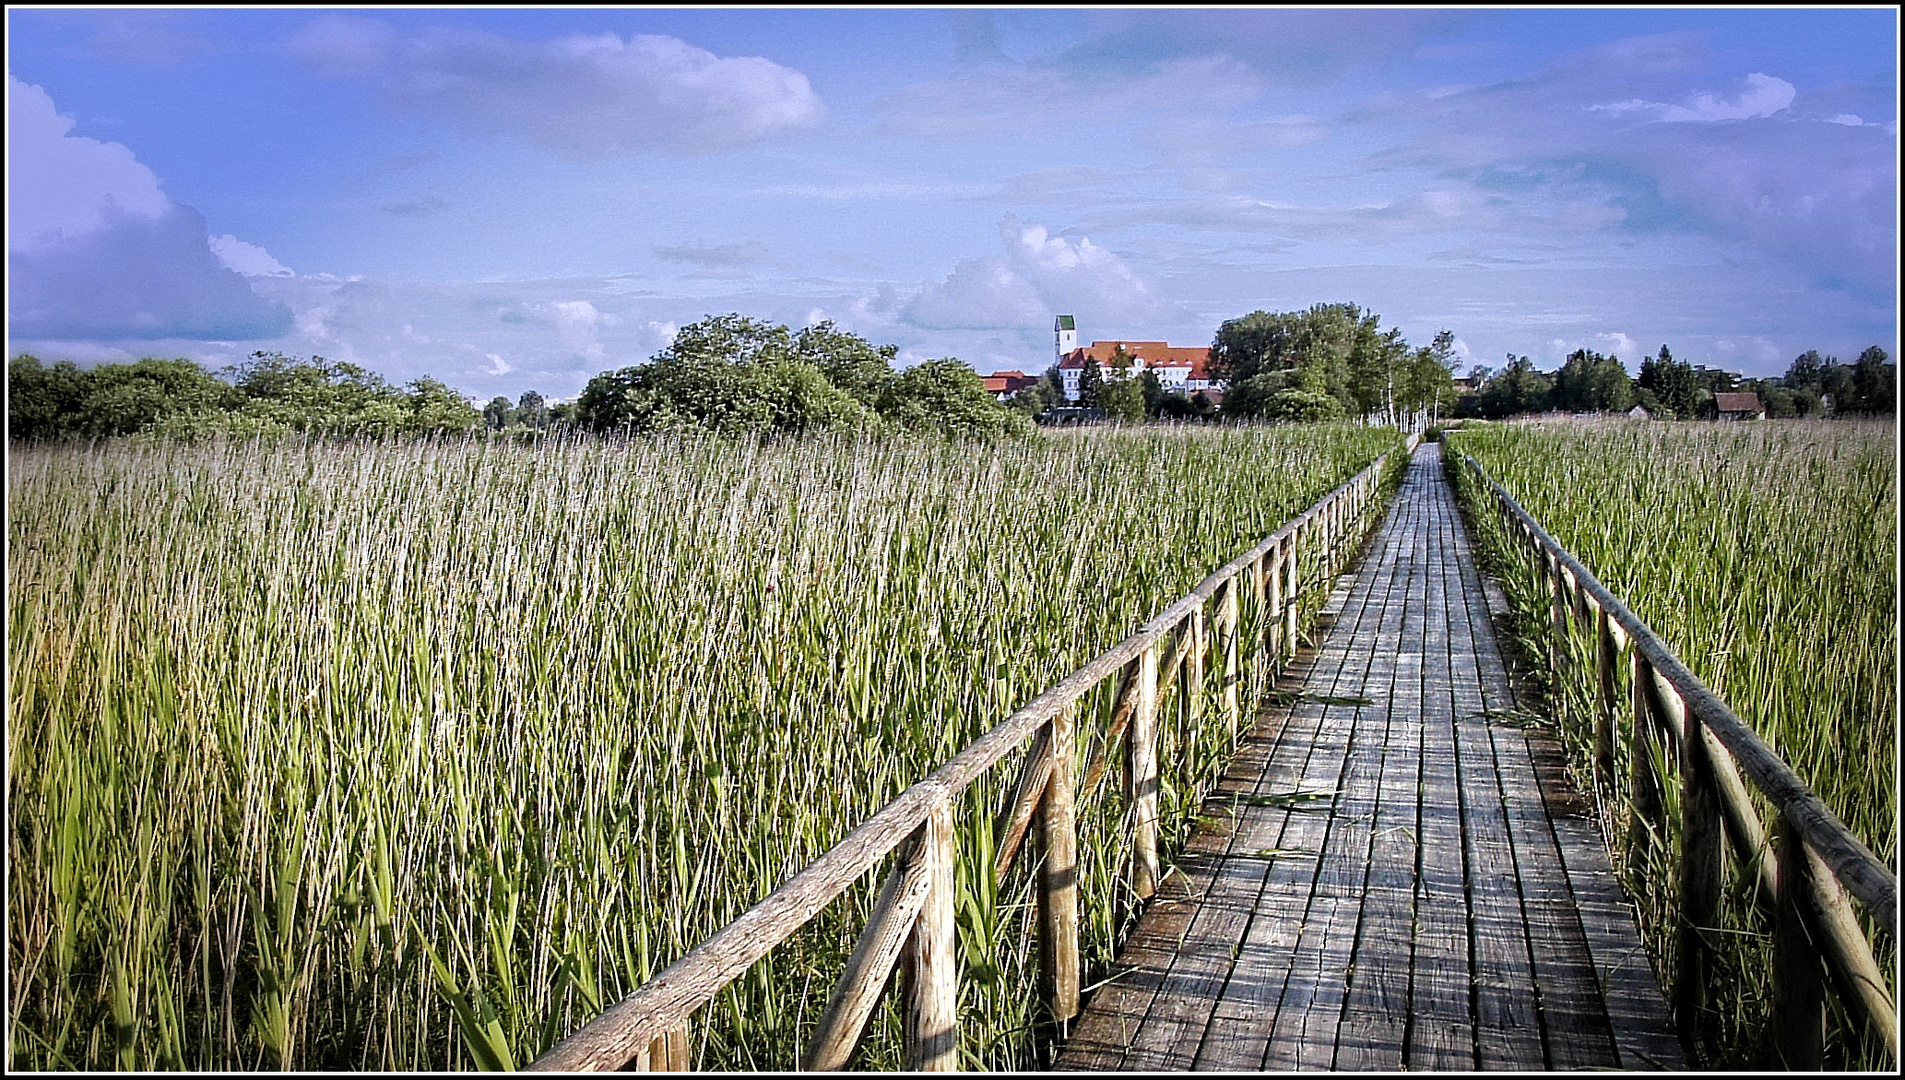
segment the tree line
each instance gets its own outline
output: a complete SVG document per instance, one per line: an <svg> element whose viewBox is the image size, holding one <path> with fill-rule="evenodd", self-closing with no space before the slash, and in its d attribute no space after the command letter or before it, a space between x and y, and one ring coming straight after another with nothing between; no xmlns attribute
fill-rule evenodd
<svg viewBox="0 0 1905 1080"><path fill-rule="evenodd" d="M433 434L473 431L483 418L458 392L434 378L421 378L399 387L355 364L314 357L300 362L278 353L256 352L246 361L224 369L222 378L190 360L149 358L126 364L101 364L86 370L66 360L45 367L37 357L22 354L9 361L7 416L9 435L17 439L112 436L144 431L187 436L207 434L266 435L296 432L325 432L344 435Z"/></svg>
<svg viewBox="0 0 1905 1080"><path fill-rule="evenodd" d="M833 430L938 432L946 435L988 437L1030 431L1029 417L994 400L973 368L953 358L934 359L895 371L896 345L877 346L826 321L794 333L787 327L726 313L689 325L647 363L598 374L574 402L552 405L533 389L514 402L499 396L479 410L443 382L424 377L399 387L354 363L260 352L215 374L188 359L150 359L83 369L67 360L46 367L36 356L19 355L8 364L8 421L10 437L25 439L110 436L149 431L165 435L321 433L350 436L465 433L485 428L508 435L566 429L606 432L694 428L723 434L766 433L793 434Z"/></svg>
<svg viewBox="0 0 1905 1080"><path fill-rule="evenodd" d="M1888 415L1896 411L1896 366L1880 346L1867 347L1850 366L1811 349L1795 358L1783 377L1749 379L1733 372L1678 360L1664 344L1655 356L1643 358L1638 372L1631 379L1619 358L1584 349L1570 353L1561 367L1552 373L1538 372L1526 356L1510 356L1500 372L1478 365L1469 374L1478 391L1459 400L1453 415L1491 419L1552 410L1570 412L1625 412L1638 405L1656 419L1710 418L1717 415L1716 393L1756 393L1767 415L1773 418Z"/></svg>

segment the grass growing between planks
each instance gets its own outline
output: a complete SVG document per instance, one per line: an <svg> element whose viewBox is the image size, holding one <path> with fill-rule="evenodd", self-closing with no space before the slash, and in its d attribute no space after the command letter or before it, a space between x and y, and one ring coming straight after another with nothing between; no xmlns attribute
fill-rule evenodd
<svg viewBox="0 0 1905 1080"><path fill-rule="evenodd" d="M1461 433L1451 439L1451 470L1516 608L1529 653L1546 658L1551 622L1548 586L1524 559L1508 558L1492 512L1454 461L1469 453L1771 746L1881 860L1896 866L1897 623L1896 619L1897 493L1895 428L1890 423L1790 422L1727 424L1506 424ZM1713 929L1719 957L1708 1011L1699 1019L1701 1056L1714 1066L1757 1067L1768 1059L1775 1023L1770 988L1771 928L1756 910L1752 869L1735 863L1734 881L1722 899L1724 926ZM1664 792L1669 830L1646 865L1623 866L1623 877L1641 907L1650 951L1664 986L1671 982L1678 787L1668 782ZM1583 718L1594 708L1582 679L1550 688L1585 791L1592 750ZM1835 1001L1827 1059L1837 1068L1890 1068L1885 1055ZM1881 969L1892 973L1896 946L1889 929L1872 936ZM1591 670L1592 658L1576 641L1573 670ZM1622 709L1620 746L1631 746L1630 719ZM1755 791L1763 822L1777 820ZM1630 762L1623 755L1615 772L1624 782ZM1616 856L1628 849L1624 837L1614 836ZM1656 774L1672 774L1661 758Z"/></svg>
<svg viewBox="0 0 1905 1080"><path fill-rule="evenodd" d="M1327 427L1072 434L987 445L916 440L727 442L684 436L622 442L289 444L118 442L87 448L14 448L8 474L9 1030L13 1068L402 1069L519 1067L743 911L934 766L1400 440L1392 431ZM985 872L1009 767L978 784L960 817L961 1055L968 1065L1031 1065L1034 987L1023 873L999 890ZM703 1010L692 1032L701 1068L788 1068L825 1001L880 882L875 873ZM1088 957L1107 960L1116 934L1117 799L1103 797L1080 811ZM1204 720L1162 726L1164 837L1183 832L1223 751ZM898 1020L890 1003L869 1035L864 1064L898 1064Z"/></svg>

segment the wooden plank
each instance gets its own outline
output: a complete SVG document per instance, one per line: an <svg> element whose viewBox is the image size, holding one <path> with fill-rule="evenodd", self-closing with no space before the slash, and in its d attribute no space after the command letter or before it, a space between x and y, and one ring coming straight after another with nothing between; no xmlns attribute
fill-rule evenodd
<svg viewBox="0 0 1905 1080"><path fill-rule="evenodd" d="M1432 478L1418 475L1406 490L1397 524L1415 542L1393 571L1399 588L1389 617L1398 624L1389 664L1391 680L1382 695L1387 708L1383 769L1371 834L1369 865L1346 998L1332 1068L1351 1071L1395 1071L1402 1066L1409 1023L1418 887L1423 666L1427 584L1423 576L1433 571L1438 553L1426 545L1433 522Z"/></svg>
<svg viewBox="0 0 1905 1080"><path fill-rule="evenodd" d="M1214 1031L1222 1043L1234 1025L1213 1021L1213 1007L1238 971L1232 960L1244 961L1238 945L1261 910L1261 892L1273 868L1295 866L1300 873L1313 866L1298 855L1262 857L1261 851L1294 851L1286 832L1293 816L1315 816L1283 807L1239 804L1224 860L1189 934L1132 1050L1129 1067L1160 1071L1189 1069L1208 1049L1201 1044ZM1294 788L1279 788L1280 777L1290 770L1267 768L1255 791L1243 794L1261 799L1295 790L1329 790L1328 786L1312 786L1315 779L1306 773L1304 783ZM1323 656L1339 655L1343 635L1333 633L1324 643ZM1297 706L1320 727L1329 706ZM1319 744L1313 738L1307 747L1297 746L1313 761L1318 759ZM1312 666L1312 682L1321 673ZM1245 967L1245 980L1255 974ZM1334 764L1324 755L1325 766Z"/></svg>
<svg viewBox="0 0 1905 1080"><path fill-rule="evenodd" d="M1262 1064L1310 899L1319 862L1297 853L1322 851L1331 815L1312 808L1286 811L1272 849L1290 853L1272 858L1265 871L1261 893L1193 1066L1206 1069L1255 1070ZM1339 592L1339 621L1322 643L1320 653L1300 687L1316 697L1358 697L1374 655L1372 629L1382 620L1390 582L1380 572L1386 558L1379 544L1365 568ZM1317 723L1307 759L1299 759L1300 779L1288 783L1267 773L1258 797L1286 796L1293 791L1334 792L1340 788L1350 737L1361 708L1316 703L1301 707Z"/></svg>
<svg viewBox="0 0 1905 1080"><path fill-rule="evenodd" d="M1452 609L1450 632L1454 674L1458 789L1461 794L1465 861L1470 894L1471 974L1475 1015L1477 1068L1544 1069L1545 1059L1530 955L1504 806L1504 794L1485 711L1512 708L1481 576L1466 536L1455 537L1462 591L1461 617Z"/></svg>
<svg viewBox="0 0 1905 1080"><path fill-rule="evenodd" d="M1468 911L1460 796L1457 786L1454 669L1451 605L1459 602L1462 587L1454 544L1461 528L1451 501L1437 506L1430 532L1432 571L1428 576L1425 602L1432 619L1424 634L1423 723L1420 844L1421 855L1416 904L1418 926L1410 994L1411 1023L1402 1059L1409 1070L1467 1070L1476 1067L1474 1021L1470 1006Z"/></svg>
<svg viewBox="0 0 1905 1080"><path fill-rule="evenodd" d="M1292 1068L1332 1068L1348 988L1348 972L1354 951L1368 878L1375 817L1385 761L1388 723L1388 696L1401 629L1394 603L1383 603L1372 626L1358 634L1358 649L1369 649L1361 684L1338 685L1335 696L1370 699L1380 707L1358 706L1339 791L1328 822L1305 921L1297 941L1261 1068L1273 1070ZM1407 572L1398 565L1413 558L1413 539L1407 529L1416 492L1405 486L1377 548L1378 557L1371 586L1398 603Z"/></svg>

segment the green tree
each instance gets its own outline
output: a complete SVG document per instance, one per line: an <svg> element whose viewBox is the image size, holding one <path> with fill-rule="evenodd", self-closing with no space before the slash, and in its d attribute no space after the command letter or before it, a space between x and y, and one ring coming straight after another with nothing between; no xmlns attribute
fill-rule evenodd
<svg viewBox="0 0 1905 1080"><path fill-rule="evenodd" d="M805 328L794 337L792 344L793 357L813 365L831 382L863 405L871 407L882 391L895 376L893 363L897 355L897 345L878 346L852 333L840 331L830 319Z"/></svg>
<svg viewBox="0 0 1905 1080"><path fill-rule="evenodd" d="M1348 303L1323 303L1297 313L1256 312L1221 324L1209 353L1213 373L1233 387L1265 373L1299 371L1303 388L1328 393L1340 402L1346 411L1363 415L1391 409L1399 367L1405 362L1408 350L1398 331L1381 331L1377 315ZM1237 414L1230 407L1226 390L1226 413Z"/></svg>
<svg viewBox="0 0 1905 1080"><path fill-rule="evenodd" d="M1852 382L1857 411L1868 414L1893 414L1896 410L1896 365L1888 362L1887 353L1875 344L1863 350L1853 366Z"/></svg>
<svg viewBox="0 0 1905 1080"><path fill-rule="evenodd" d="M1079 377L1079 392L1078 405L1087 408L1102 408L1101 393L1105 381L1101 370L1095 358L1087 356Z"/></svg>
<svg viewBox="0 0 1905 1080"><path fill-rule="evenodd" d="M1263 414L1269 419L1302 422L1312 422L1339 419L1345 415L1341 402L1332 395L1316 390L1294 388L1280 391L1272 398Z"/></svg>
<svg viewBox="0 0 1905 1080"><path fill-rule="evenodd" d="M543 395L531 389L521 395L516 406L516 417L526 426L532 429L539 430L547 427L550 421L549 410Z"/></svg>
<svg viewBox="0 0 1905 1080"><path fill-rule="evenodd" d="M1650 390L1661 406L1663 412L1670 413L1672 418L1688 419L1696 416L1700 400L1700 388L1691 365L1673 358L1667 346L1663 344L1656 357L1643 360L1640 371L1635 381L1638 386Z"/></svg>
<svg viewBox="0 0 1905 1080"><path fill-rule="evenodd" d="M879 404L879 413L902 427L920 431L934 431L946 435L988 437L1029 431L1032 423L1022 412L1004 407L987 392L979 375L970 366L951 357L921 362L899 373L883 390Z"/></svg>
<svg viewBox="0 0 1905 1080"><path fill-rule="evenodd" d="M1623 412L1632 407L1634 400L1632 382L1618 357L1604 356L1587 349L1580 349L1569 355L1562 367L1555 372L1552 379L1551 407L1572 412Z"/></svg>
<svg viewBox="0 0 1905 1080"><path fill-rule="evenodd" d="M499 395L491 400L483 410L485 423L491 430L500 430L508 426L514 416L514 410L509 399Z"/></svg>
<svg viewBox="0 0 1905 1080"><path fill-rule="evenodd" d="M1480 395L1479 412L1485 418L1494 419L1540 411L1547 407L1550 391L1549 380L1534 369L1532 362L1527 356L1516 357L1511 354L1503 370L1491 379Z"/></svg>
<svg viewBox="0 0 1905 1080"><path fill-rule="evenodd" d="M466 433L474 429L482 422L481 415L456 390L433 378L424 377L407 384L403 396L404 415L399 424L399 430L415 434L451 434Z"/></svg>
<svg viewBox="0 0 1905 1080"><path fill-rule="evenodd" d="M47 368L35 356L20 354L9 362L7 386L7 421L9 436L14 439L41 439L77 433L76 419L86 386L86 373L69 361L60 361Z"/></svg>
<svg viewBox="0 0 1905 1080"><path fill-rule="evenodd" d="M1116 378L1107 381L1100 390L1100 404L1109 418L1122 422L1133 423L1143 422L1146 417L1145 401L1142 387L1137 380L1129 378Z"/></svg>

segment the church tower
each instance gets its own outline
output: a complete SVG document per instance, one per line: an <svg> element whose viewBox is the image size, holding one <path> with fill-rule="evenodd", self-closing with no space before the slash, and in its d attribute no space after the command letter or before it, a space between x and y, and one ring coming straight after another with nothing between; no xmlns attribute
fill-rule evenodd
<svg viewBox="0 0 1905 1080"><path fill-rule="evenodd" d="M1070 315L1058 315L1054 321L1056 361L1061 361L1078 347L1074 316Z"/></svg>

